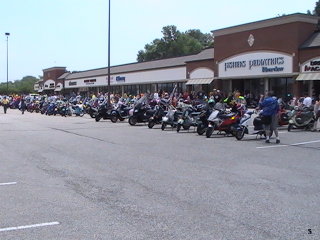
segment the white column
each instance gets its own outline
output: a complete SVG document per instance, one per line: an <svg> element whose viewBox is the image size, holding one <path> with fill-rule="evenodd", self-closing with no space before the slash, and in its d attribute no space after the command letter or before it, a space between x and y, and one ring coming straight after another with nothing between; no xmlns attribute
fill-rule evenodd
<svg viewBox="0 0 320 240"><path fill-rule="evenodd" d="M264 78L264 90L266 94L269 90L269 79L268 78Z"/></svg>
<svg viewBox="0 0 320 240"><path fill-rule="evenodd" d="M308 94L311 98L313 95L313 85L314 85L312 80L307 81L309 82L308 85Z"/></svg>

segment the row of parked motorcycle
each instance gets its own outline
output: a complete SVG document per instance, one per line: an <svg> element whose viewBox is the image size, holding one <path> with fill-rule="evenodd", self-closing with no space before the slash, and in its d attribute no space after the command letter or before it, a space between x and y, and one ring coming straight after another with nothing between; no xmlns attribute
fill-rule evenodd
<svg viewBox="0 0 320 240"><path fill-rule="evenodd" d="M129 124L133 126L139 123L147 124L149 128L153 128L157 124L164 130L169 127L176 130L178 132L192 128L200 135L204 135L209 138L214 133L235 136L239 141L247 134L259 136L265 136L265 132L263 126L264 122L260 112L247 110L245 105L234 105L231 107L223 103L216 103L210 100L208 102L202 101L191 103L181 100L174 107L171 100L167 99L151 100L145 96L137 100L120 99L116 104L109 104L105 98L100 100L84 99L81 101L75 99L51 101L34 101L27 104L27 111L32 112L39 112L46 115L77 116L83 117L87 113L98 122L102 119L109 120L114 123L118 121L123 121L127 119ZM288 131L295 129L299 129L312 130L315 119L314 117L313 108L293 107L283 104L279 113L279 126L287 126Z"/></svg>
<svg viewBox="0 0 320 240"><path fill-rule="evenodd" d="M132 127L138 123L146 123L150 129L159 124L164 131L167 127L174 129L178 132L194 128L199 135L204 135L209 138L215 132L219 134L231 135L240 140L247 134L259 136L265 136L265 132L263 126L264 122L260 112L247 110L245 105L235 105L231 108L223 103L216 103L212 101L204 102L199 102L194 105L188 103L182 100L180 100L175 108L168 99L155 100L149 101L145 96L137 101L132 105L119 101L116 105L110 106L106 103L102 104L95 110L91 109L90 115L97 121L104 119L110 119L112 122L123 121L128 118L128 122ZM279 126L287 126L288 131L295 129L300 129L311 130L315 120L313 112L313 108L291 107L283 104L279 113Z"/></svg>

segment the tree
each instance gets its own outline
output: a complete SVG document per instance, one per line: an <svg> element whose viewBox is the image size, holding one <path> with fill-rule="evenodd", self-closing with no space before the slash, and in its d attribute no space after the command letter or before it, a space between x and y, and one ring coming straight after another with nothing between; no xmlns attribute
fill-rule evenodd
<svg viewBox="0 0 320 240"><path fill-rule="evenodd" d="M34 85L39 79L35 77L31 76L26 76L19 80L15 80L13 83L12 81L8 82L8 93L7 90L7 83L0 83L0 94L13 94L11 93L18 94L25 94L34 92Z"/></svg>
<svg viewBox="0 0 320 240"><path fill-rule="evenodd" d="M198 29L193 29L183 32L178 31L176 26L172 25L169 25L162 28L162 33L163 35L161 39L157 39L153 40L150 44L145 44L144 50L140 50L137 55L137 61L140 62L161 59L199 53L202 49L213 46L213 37L209 34L204 34Z"/></svg>
<svg viewBox="0 0 320 240"><path fill-rule="evenodd" d="M313 11L313 15L320 16L320 0L318 0L316 3L315 9Z"/></svg>

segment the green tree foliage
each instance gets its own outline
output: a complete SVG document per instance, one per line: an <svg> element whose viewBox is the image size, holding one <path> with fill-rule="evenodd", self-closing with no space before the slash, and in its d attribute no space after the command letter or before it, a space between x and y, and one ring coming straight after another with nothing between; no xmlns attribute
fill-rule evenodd
<svg viewBox="0 0 320 240"><path fill-rule="evenodd" d="M320 16L320 0L319 0L315 3L315 7L314 10L310 11L309 9L307 12L307 14L311 15Z"/></svg>
<svg viewBox="0 0 320 240"><path fill-rule="evenodd" d="M34 92L34 86L35 82L39 81L39 79L35 77L31 76L26 76L21 79L22 80L17 80L13 82L12 81L8 82L8 93L7 90L7 83L5 82L0 83L0 94L25 94Z"/></svg>
<svg viewBox="0 0 320 240"><path fill-rule="evenodd" d="M203 34L200 30L196 29L189 30L185 32L178 31L176 26L172 25L167 26L163 27L162 32L163 35L161 39L157 39L153 40L150 44L145 44L144 50L140 50L137 55L137 61L140 62L161 59L181 56L198 53L205 48L213 46L213 38L211 34Z"/></svg>
<svg viewBox="0 0 320 240"><path fill-rule="evenodd" d="M313 11L313 15L320 16L320 0L319 0L315 3L315 5L316 3L315 8Z"/></svg>

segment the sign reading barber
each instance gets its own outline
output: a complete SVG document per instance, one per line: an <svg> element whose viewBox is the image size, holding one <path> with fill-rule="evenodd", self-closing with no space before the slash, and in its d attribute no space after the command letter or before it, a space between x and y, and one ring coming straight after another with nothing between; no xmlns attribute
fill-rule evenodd
<svg viewBox="0 0 320 240"><path fill-rule="evenodd" d="M281 53L273 52L260 51L258 52L246 53L229 58L219 63L219 77L243 77L256 76L285 74L292 73L293 69L293 60L291 55Z"/></svg>
<svg viewBox="0 0 320 240"><path fill-rule="evenodd" d="M314 59L303 64L302 64L301 68L301 72L306 72L304 73L311 72L320 72L320 58L316 58L318 59Z"/></svg>

